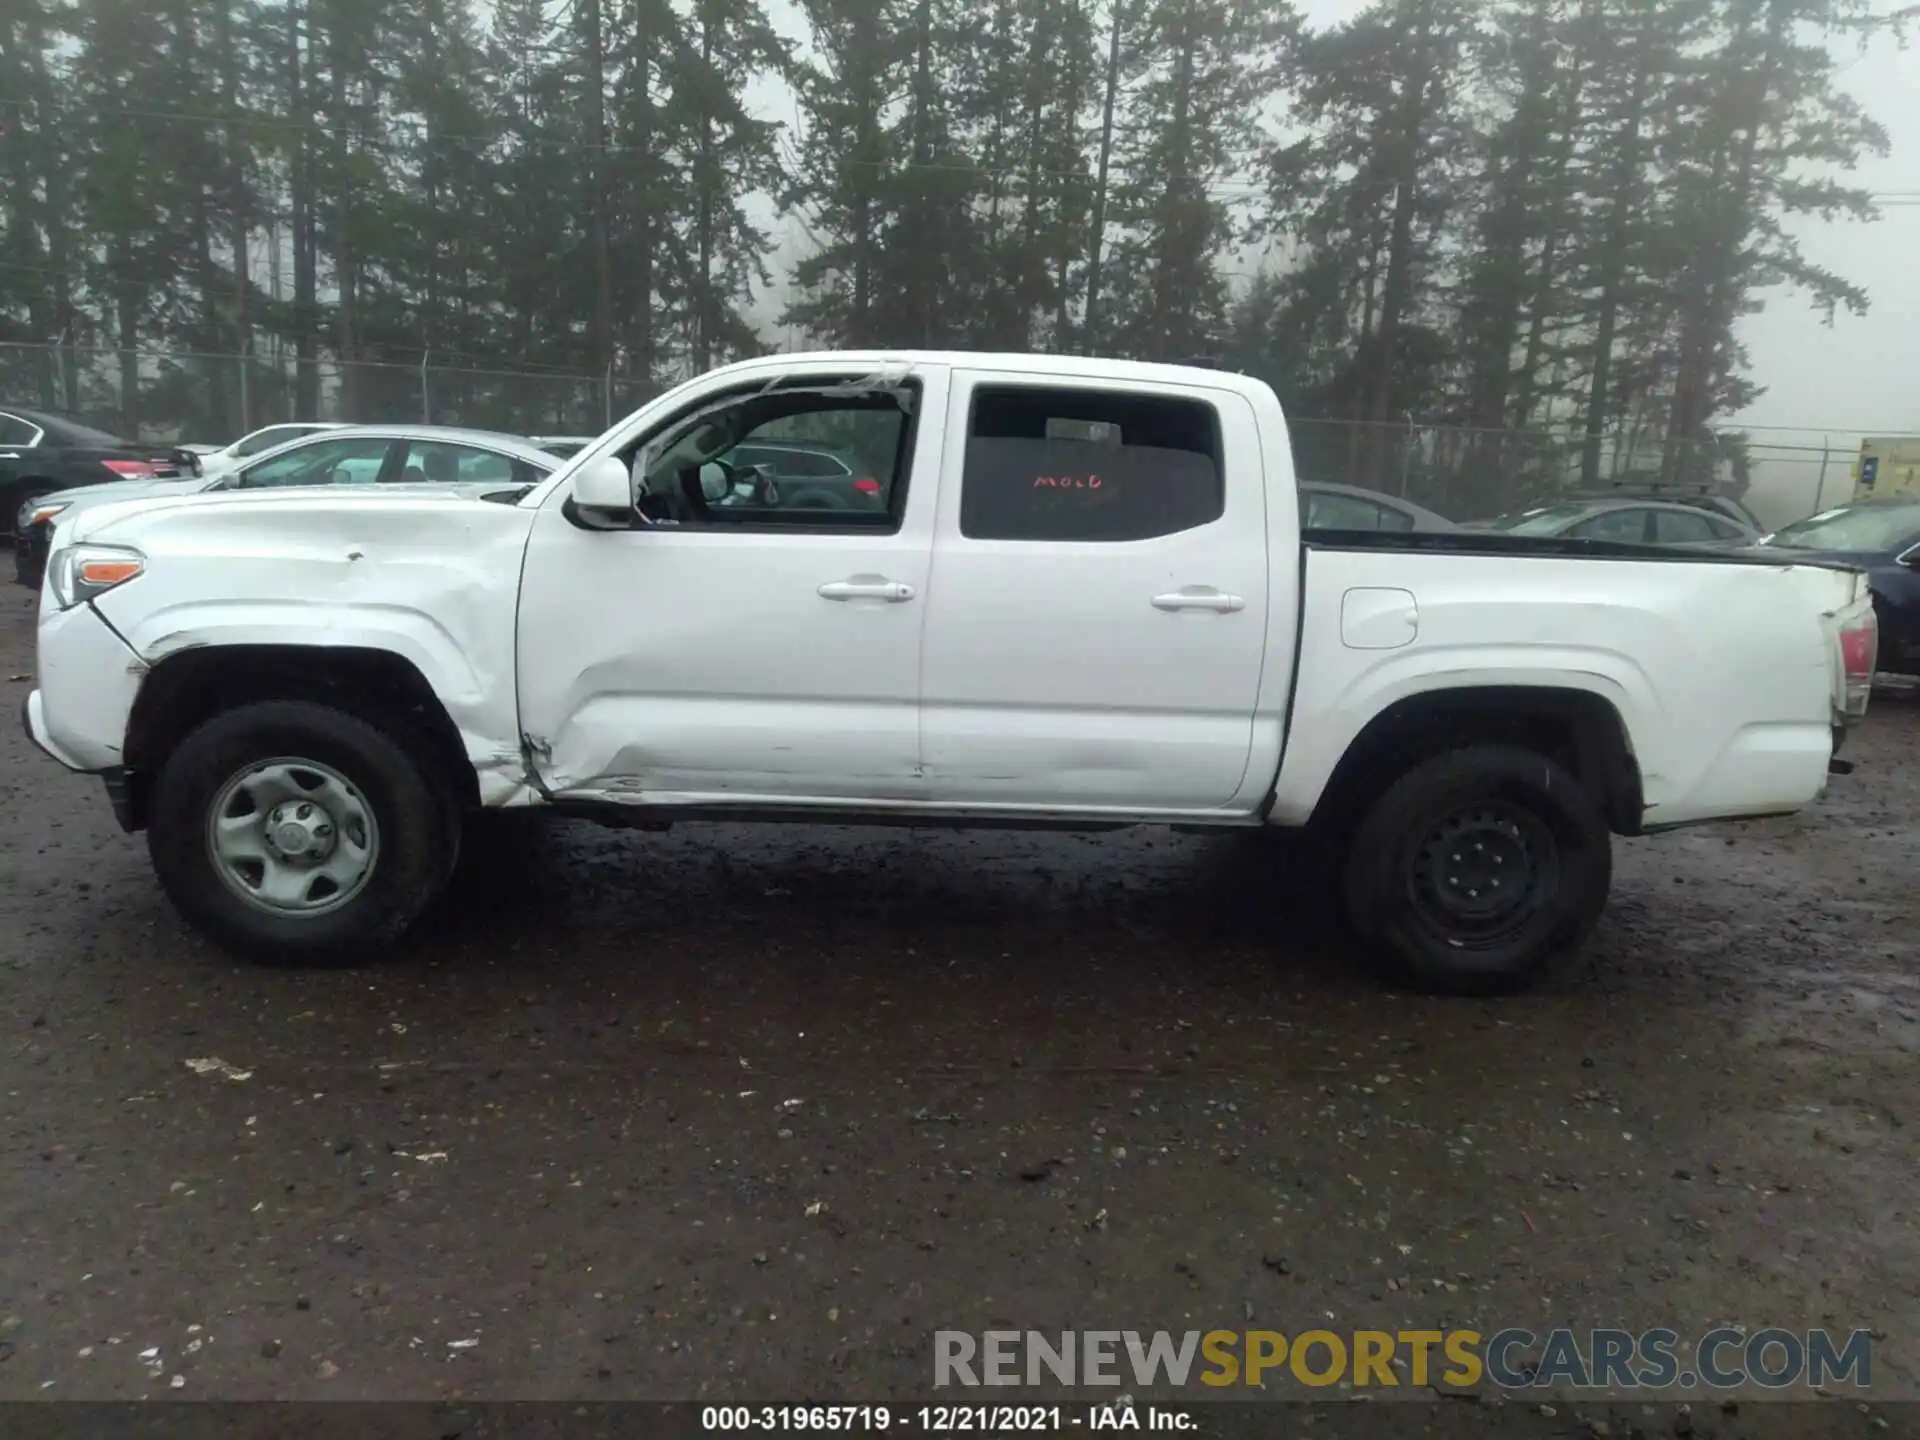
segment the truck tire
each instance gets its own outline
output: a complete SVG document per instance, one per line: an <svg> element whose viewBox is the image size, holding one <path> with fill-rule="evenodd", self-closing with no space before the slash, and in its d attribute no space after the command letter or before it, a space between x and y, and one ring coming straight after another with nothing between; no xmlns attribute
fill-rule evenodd
<svg viewBox="0 0 1920 1440"><path fill-rule="evenodd" d="M284 963L340 963L357 960L398 940L440 891L457 861L461 817L450 788L421 745L401 727L384 727L331 706L303 701L266 701L222 712L191 731L167 757L153 785L148 830L149 853L160 882L179 911L218 943L249 958Z"/></svg>
<svg viewBox="0 0 1920 1440"><path fill-rule="evenodd" d="M1518 747L1488 745L1449 751L1419 763L1394 782L1362 816L1344 862L1343 891L1349 924L1391 976L1430 993L1485 994L1514 990L1535 976L1546 962L1590 936L1607 899L1611 875L1611 834L1596 805L1569 771L1544 755Z"/></svg>

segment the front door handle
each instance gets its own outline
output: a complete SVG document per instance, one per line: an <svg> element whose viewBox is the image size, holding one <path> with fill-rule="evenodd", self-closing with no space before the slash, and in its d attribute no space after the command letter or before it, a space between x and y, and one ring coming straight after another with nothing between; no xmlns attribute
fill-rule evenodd
<svg viewBox="0 0 1920 1440"><path fill-rule="evenodd" d="M902 603L914 599L915 591L911 585L877 576L858 576L845 580L826 583L818 587L818 594L829 600L844 601L859 599L876 599L891 603Z"/></svg>
<svg viewBox="0 0 1920 1440"><path fill-rule="evenodd" d="M1163 611L1202 610L1227 613L1243 610L1246 603L1243 597L1225 593L1208 586L1188 586L1180 590L1154 596L1151 603L1154 607Z"/></svg>
<svg viewBox="0 0 1920 1440"><path fill-rule="evenodd" d="M17 452L5 452L0 454L0 460L17 460L21 458Z"/></svg>

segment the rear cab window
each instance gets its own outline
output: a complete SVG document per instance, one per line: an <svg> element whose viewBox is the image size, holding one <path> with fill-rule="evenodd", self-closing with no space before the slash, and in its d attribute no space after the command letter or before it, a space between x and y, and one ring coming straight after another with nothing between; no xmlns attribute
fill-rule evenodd
<svg viewBox="0 0 1920 1440"><path fill-rule="evenodd" d="M1223 517L1226 507L1220 418L1214 406L1198 398L1090 388L985 384L974 390L967 424L959 513L959 531L967 539L1115 543L1146 540L1207 526Z"/></svg>

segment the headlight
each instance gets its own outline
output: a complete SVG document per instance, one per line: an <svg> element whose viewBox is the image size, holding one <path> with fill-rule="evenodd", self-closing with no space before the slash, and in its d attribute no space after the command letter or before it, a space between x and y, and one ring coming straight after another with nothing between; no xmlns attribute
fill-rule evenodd
<svg viewBox="0 0 1920 1440"><path fill-rule="evenodd" d="M49 565L48 582L55 599L63 610L89 600L143 573L145 560L139 552L130 548L87 544L76 544L54 552Z"/></svg>
<svg viewBox="0 0 1920 1440"><path fill-rule="evenodd" d="M22 505L16 516L16 534L22 534L33 525L48 521L69 507L71 502L52 500L32 499Z"/></svg>

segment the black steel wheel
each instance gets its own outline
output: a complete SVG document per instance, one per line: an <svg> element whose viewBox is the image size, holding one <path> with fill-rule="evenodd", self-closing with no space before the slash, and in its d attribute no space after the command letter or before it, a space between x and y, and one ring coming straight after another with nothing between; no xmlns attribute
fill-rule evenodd
<svg viewBox="0 0 1920 1440"><path fill-rule="evenodd" d="M1597 923L1611 882L1611 836L1599 808L1574 776L1548 756L1512 746L1476 746L1446 752L1415 765L1389 787L1363 815L1344 861L1344 895L1349 922L1391 974L1422 989L1443 993L1484 993L1515 988L1533 977L1550 959L1583 941Z"/></svg>

